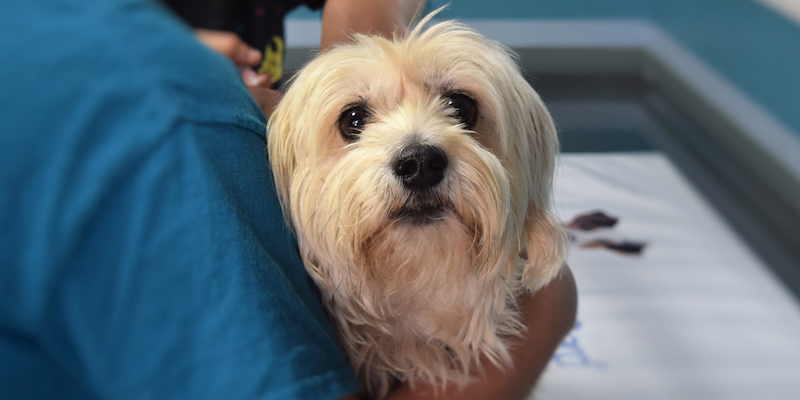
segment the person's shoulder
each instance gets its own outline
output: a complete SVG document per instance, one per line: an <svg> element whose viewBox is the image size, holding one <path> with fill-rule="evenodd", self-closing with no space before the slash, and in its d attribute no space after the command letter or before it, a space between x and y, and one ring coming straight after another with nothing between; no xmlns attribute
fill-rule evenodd
<svg viewBox="0 0 800 400"><path fill-rule="evenodd" d="M191 30L183 25L158 2L150 0L43 0L39 1L0 1L0 110L4 111L0 123L0 189L16 195L0 197L0 219L10 221L7 232L34 232L33 225L42 222L41 230L65 231L58 220L43 220L37 215L61 215L71 223L82 213L74 207L101 200L105 193L113 193L135 173L170 158L162 151L175 140L189 137L203 145L219 132L244 137L265 136L263 115L245 89L231 63L206 49L193 38ZM0 251L19 252L10 242ZM252 146L260 151L264 147L263 142ZM24 244L22 234L15 239Z"/></svg>
<svg viewBox="0 0 800 400"><path fill-rule="evenodd" d="M148 109L152 118L139 121L143 123L170 118L179 118L203 122L242 123L256 129L264 124L263 118L238 77L238 71L228 60L203 46L195 39L191 30L158 1L138 0L52 0L44 2L19 2L15 5L0 4L1 34L15 39L0 41L0 53L10 57L0 67L5 76L8 102L38 97L38 109L47 112L49 106L55 111L81 104L92 103L104 109L118 107Z"/></svg>
<svg viewBox="0 0 800 400"><path fill-rule="evenodd" d="M159 85L171 101L176 101L183 116L191 120L202 122L226 122L241 123L243 117L246 125L251 126L254 121L259 128L264 124L263 114L250 96L240 77L239 72L230 60L208 48L197 40L192 30L175 16L166 6L159 2L155 4L149 4L150 10L145 14L134 16L126 16L127 11L123 8L114 11L126 17L127 25L122 28L123 33L139 40L131 40L130 52L132 57L145 74Z"/></svg>
<svg viewBox="0 0 800 400"><path fill-rule="evenodd" d="M120 28L120 34L130 38L128 50L130 59L147 79L157 85L164 96L177 107L182 117L199 122L236 123L263 130L264 121L262 114L248 93L235 66L225 57L209 49L198 41L190 28L182 22L164 5L159 2L147 2L132 12L126 7L115 7L108 19L113 23L118 19L123 19L127 22ZM138 0L126 0L133 3Z"/></svg>

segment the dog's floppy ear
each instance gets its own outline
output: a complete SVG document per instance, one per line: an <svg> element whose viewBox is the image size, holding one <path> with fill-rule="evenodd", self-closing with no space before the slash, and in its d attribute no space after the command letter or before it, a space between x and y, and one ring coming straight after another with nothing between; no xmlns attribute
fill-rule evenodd
<svg viewBox="0 0 800 400"><path fill-rule="evenodd" d="M522 281L531 292L539 290L557 276L565 261L565 257L568 246L568 238L566 233L548 211L529 209L524 228L527 234L526 247L522 250L520 255L525 261L522 277Z"/></svg>
<svg viewBox="0 0 800 400"><path fill-rule="evenodd" d="M529 119L522 124L529 131L521 133L526 137L528 144L526 151L530 152L521 158L529 161L523 167L529 171L528 201L522 236L524 240L520 254L525 261L521 282L532 292L539 290L557 276L565 260L569 244L566 232L551 211L551 201L554 173L559 147L557 132L551 117L540 98L531 87L527 85L520 91L525 101L521 102L527 109L522 111L523 118Z"/></svg>

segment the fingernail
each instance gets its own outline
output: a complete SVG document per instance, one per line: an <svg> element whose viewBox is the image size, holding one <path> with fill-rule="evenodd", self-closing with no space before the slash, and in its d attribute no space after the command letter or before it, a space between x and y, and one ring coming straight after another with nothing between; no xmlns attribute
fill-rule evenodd
<svg viewBox="0 0 800 400"><path fill-rule="evenodd" d="M248 67L243 67L245 68L240 68L241 76L243 80L247 86L255 86L258 80L258 76L253 70Z"/></svg>

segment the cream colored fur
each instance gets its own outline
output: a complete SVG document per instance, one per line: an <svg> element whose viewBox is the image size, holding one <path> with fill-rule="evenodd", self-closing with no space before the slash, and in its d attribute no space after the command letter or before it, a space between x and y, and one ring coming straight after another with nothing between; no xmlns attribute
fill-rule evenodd
<svg viewBox="0 0 800 400"><path fill-rule="evenodd" d="M551 189L558 144L553 122L538 95L523 78L508 50L456 22L442 22L423 31L428 16L404 38L389 40L378 37L357 36L353 44L341 45L317 57L300 71L270 120L268 139L269 156L285 215L295 229L305 267L319 288L345 349L368 394L381 398L398 382L433 384L437 389L452 383L461 385L480 372L481 359L502 366L510 365L510 344L522 330L515 301L522 290L536 291L558 275L567 245L564 234L550 213ZM411 196L392 172L391 162L411 139L443 148L450 164L437 192L448 210L438 222L421 225L399 223L393 215ZM357 102L368 105L372 113L357 142L349 143L339 134L338 119L345 108ZM479 118L472 131L455 121L442 96L455 91L468 94L477 102Z"/></svg>

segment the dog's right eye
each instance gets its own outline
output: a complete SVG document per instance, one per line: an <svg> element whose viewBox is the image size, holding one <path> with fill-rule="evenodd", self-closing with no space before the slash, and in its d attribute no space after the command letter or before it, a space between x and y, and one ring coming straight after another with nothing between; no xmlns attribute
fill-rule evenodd
<svg viewBox="0 0 800 400"><path fill-rule="evenodd" d="M342 113L339 120L339 125L340 133L346 141L351 142L358 140L359 136L363 130L368 114L364 107L359 106L349 108Z"/></svg>
<svg viewBox="0 0 800 400"><path fill-rule="evenodd" d="M466 129L473 129L477 120L477 115L478 117L476 102L470 97L464 94L455 93L445 97L445 104L453 109L454 115L459 122L463 124Z"/></svg>

